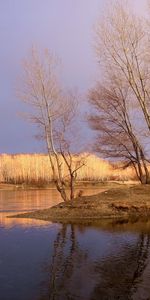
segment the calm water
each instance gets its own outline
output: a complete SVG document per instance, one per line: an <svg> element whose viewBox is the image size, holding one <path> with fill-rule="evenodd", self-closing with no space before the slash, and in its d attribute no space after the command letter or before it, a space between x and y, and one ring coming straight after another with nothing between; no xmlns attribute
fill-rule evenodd
<svg viewBox="0 0 150 300"><path fill-rule="evenodd" d="M103 224L99 227L93 226L82 226L54 224L42 221L23 219L9 219L5 216L20 211L26 211L51 206L60 200L55 190L45 191L36 191L0 191L0 300L74 300L78 299L83 300L115 300L120 299L124 300L133 299L147 300L150 299L150 222L143 223L123 224L116 223ZM94 192L86 190L87 195Z"/></svg>

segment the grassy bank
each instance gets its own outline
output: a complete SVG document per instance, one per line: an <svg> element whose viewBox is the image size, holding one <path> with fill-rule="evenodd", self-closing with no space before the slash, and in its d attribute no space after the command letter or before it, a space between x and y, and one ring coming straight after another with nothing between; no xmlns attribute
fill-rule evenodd
<svg viewBox="0 0 150 300"><path fill-rule="evenodd" d="M59 222L69 222L80 223L103 219L108 218L110 219L115 218L115 219L122 218L149 217L150 215L150 185L144 186L139 185L137 186L132 186L118 185L114 188L108 189L108 190L93 196L85 196L78 198L71 203L61 203L51 208L40 210L34 212L17 215L17 217L26 218L32 218L50 221Z"/></svg>
<svg viewBox="0 0 150 300"><path fill-rule="evenodd" d="M48 156L44 154L22 154L12 155L2 154L0 157L0 182L6 183L35 185L38 187L42 187L48 184L52 181L52 174ZM82 157L85 156L85 166L78 171L77 181L106 181L115 180L120 181L131 180L135 180L136 177L133 168L129 167L125 170L121 169L119 164L113 165L106 161L105 161L94 155L82 154ZM63 178L67 178L67 171L64 165L63 171L65 177ZM75 155L74 159L78 159Z"/></svg>

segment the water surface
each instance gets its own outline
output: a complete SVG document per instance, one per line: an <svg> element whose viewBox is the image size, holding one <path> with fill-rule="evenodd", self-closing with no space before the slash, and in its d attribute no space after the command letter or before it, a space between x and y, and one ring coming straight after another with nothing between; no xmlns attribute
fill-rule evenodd
<svg viewBox="0 0 150 300"><path fill-rule="evenodd" d="M122 224L110 222L108 227L104 223L100 228L95 225L91 226L83 226L54 224L49 222L25 219L9 219L5 216L18 212L31 210L50 206L59 202L60 200L55 190L38 190L34 191L0 191L0 299L5 300L69 300L114 300L119 299L126 300L131 299L135 300L137 299L146 300L150 299L150 221L130 224L126 223ZM90 194L95 191L87 190L86 193Z"/></svg>

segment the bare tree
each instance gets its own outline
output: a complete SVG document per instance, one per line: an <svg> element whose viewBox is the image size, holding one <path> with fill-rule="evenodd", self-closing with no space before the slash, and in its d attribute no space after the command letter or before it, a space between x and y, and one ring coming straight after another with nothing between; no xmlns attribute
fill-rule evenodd
<svg viewBox="0 0 150 300"><path fill-rule="evenodd" d="M120 0L121 1L114 1L114 5L110 6L110 11L103 20L97 24L96 33L96 48L97 54L104 68L105 75L108 76L113 73L117 77L121 79L128 84L131 96L131 101L135 100L139 105L143 113L148 128L150 131L150 113L149 109L150 105L150 79L149 75L150 71L149 39L149 35L145 20L136 15L130 10L128 1L125 2Z"/></svg>
<svg viewBox="0 0 150 300"><path fill-rule="evenodd" d="M70 200L74 200L74 185L78 170L84 165L84 160L79 156L75 161L71 152L71 146L69 131L73 123L73 120L76 116L77 101L75 96L71 94L64 94L61 89L56 76L56 70L58 63L56 57L50 54L46 49L42 58L36 48L31 50L30 56L24 61L23 65L24 75L22 79L22 86L19 90L20 98L31 106L33 107L33 113L30 117L31 121L37 124L41 131L40 136L45 140L50 161L51 168L53 173L53 179L57 189L64 201ZM65 174L63 169L65 164L68 176ZM70 193L69 197L66 189L70 188Z"/></svg>
<svg viewBox="0 0 150 300"><path fill-rule="evenodd" d="M123 161L123 167L125 168L131 165L134 167L136 174L141 183L149 183L149 174L147 164L147 159L144 151L143 146L140 142L139 138L136 133L132 124L130 114L128 102L128 90L122 88L120 84L118 86L116 81L114 86L109 84L109 88L97 84L96 88L90 92L90 102L95 109L89 118L90 126L94 129L98 131L98 134L95 145L95 150L100 153L106 158L112 158Z"/></svg>
<svg viewBox="0 0 150 300"><path fill-rule="evenodd" d="M139 179L143 183L149 183L149 174L147 165L148 159L145 145L149 136L150 125L149 108L150 100L149 96L150 90L149 69L148 58L149 60L148 49L148 36L146 33L146 23L131 12L123 1L115 1L115 4L111 6L110 10L103 20L99 21L96 28L96 51L103 74L103 78L90 93L90 103L97 109L89 119L92 128L98 130L99 134L96 143L96 149L105 156L117 159L121 159L125 161L125 167L131 165L133 166ZM141 122L135 118L135 114Z"/></svg>

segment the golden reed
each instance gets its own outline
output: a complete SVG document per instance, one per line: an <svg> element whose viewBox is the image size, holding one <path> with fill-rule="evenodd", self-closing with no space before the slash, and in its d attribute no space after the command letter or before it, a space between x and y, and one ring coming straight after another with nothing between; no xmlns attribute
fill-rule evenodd
<svg viewBox="0 0 150 300"><path fill-rule="evenodd" d="M23 183L31 184L42 183L48 183L52 181L52 174L50 165L48 155L42 154L14 154L16 155L0 154L0 181L6 183L12 183L16 184ZM135 173L133 168L129 167L124 170L119 168L119 164L115 165L103 160L96 156L91 154L82 154L82 159L85 158L85 164L82 168L78 170L77 181L96 181L121 180L119 181L133 180L136 178ZM63 164L63 172L65 177L67 178L67 170ZM80 155L79 157L75 156L74 160L80 160Z"/></svg>

